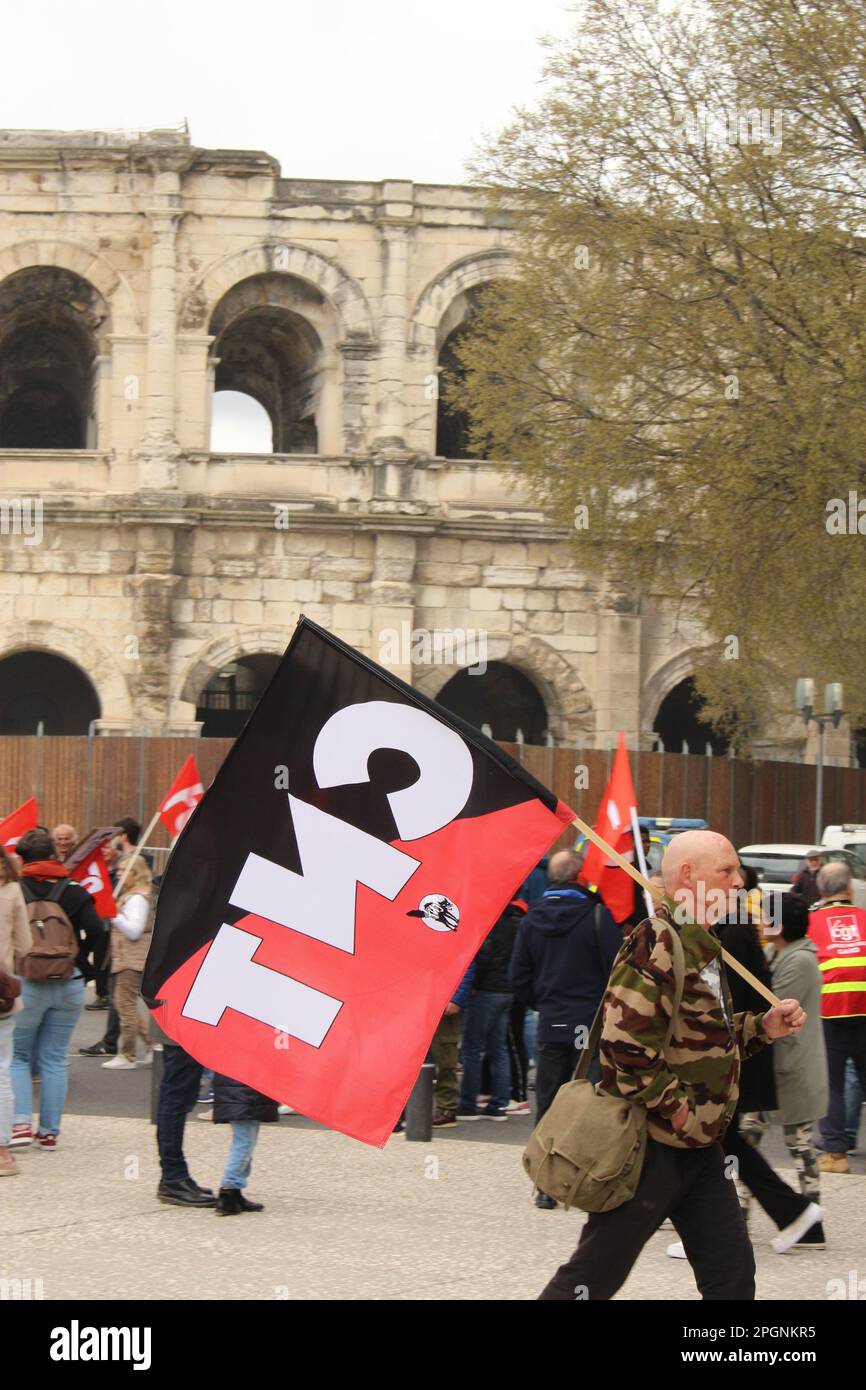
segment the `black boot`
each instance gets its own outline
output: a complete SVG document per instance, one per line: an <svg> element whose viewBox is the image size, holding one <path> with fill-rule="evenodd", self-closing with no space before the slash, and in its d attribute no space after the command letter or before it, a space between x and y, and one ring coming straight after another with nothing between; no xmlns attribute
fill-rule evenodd
<svg viewBox="0 0 866 1390"><path fill-rule="evenodd" d="M264 1210L263 1204L259 1202L250 1201L240 1192L239 1194L241 1206L243 1211L252 1212L256 1212Z"/></svg>
<svg viewBox="0 0 866 1390"><path fill-rule="evenodd" d="M216 1204L216 1214L222 1216L241 1214L244 1210L242 1194L239 1189L225 1188L220 1188Z"/></svg>

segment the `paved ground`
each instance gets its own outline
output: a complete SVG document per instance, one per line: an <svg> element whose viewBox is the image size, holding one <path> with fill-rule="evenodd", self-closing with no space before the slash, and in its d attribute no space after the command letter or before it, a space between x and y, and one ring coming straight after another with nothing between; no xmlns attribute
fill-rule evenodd
<svg viewBox="0 0 866 1390"><path fill-rule="evenodd" d="M71 1067L70 1103L58 1151L19 1150L21 1176L2 1184L4 1215L0 1278L41 1279L45 1299L84 1298L157 1299L532 1299L577 1241L581 1215L536 1210L518 1156L532 1122L518 1119L500 1125L480 1122L436 1135L430 1144L409 1143L397 1135L381 1153L296 1117L262 1129L249 1193L265 1202L265 1213L221 1220L213 1212L163 1207L154 1199L158 1168L148 1112L149 1073L108 1072L75 1052ZM759 1210L753 1218L760 1299L826 1300L830 1279L866 1278L866 1177L859 1175L823 1179L828 1251L779 1257L768 1246L775 1229ZM664 1255L672 1235L661 1231L649 1243L619 1298L690 1300L697 1298L690 1268ZM228 1128L199 1122L192 1116L187 1130L190 1165L198 1181L217 1186L228 1145ZM73 1048L100 1035L101 1015L84 1014Z"/></svg>

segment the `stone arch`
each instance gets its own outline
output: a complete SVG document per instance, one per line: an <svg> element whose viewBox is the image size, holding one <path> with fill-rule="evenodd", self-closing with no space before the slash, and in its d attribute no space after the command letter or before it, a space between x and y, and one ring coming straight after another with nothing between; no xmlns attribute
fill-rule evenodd
<svg viewBox="0 0 866 1390"><path fill-rule="evenodd" d="M133 717L133 703L127 679L113 657L91 632L80 629L65 628L45 621L27 620L4 627L0 644L0 660L24 651L39 651L63 658L79 669L92 684L99 700L102 720L130 723Z"/></svg>
<svg viewBox="0 0 866 1390"><path fill-rule="evenodd" d="M248 247L242 251L228 254L210 265L192 285L181 304L178 321L181 332L203 331L220 300L237 284L252 277L280 273L295 277L315 287L333 307L342 331L343 342L372 343L375 338L371 311L362 287L334 261L309 248L277 240Z"/></svg>
<svg viewBox="0 0 866 1390"><path fill-rule="evenodd" d="M288 645L286 629L252 628L225 634L204 645L179 673L175 697L196 707L200 693L211 679L222 668L239 658L260 653L283 655Z"/></svg>
<svg viewBox="0 0 866 1390"><path fill-rule="evenodd" d="M487 642L486 659L513 665L533 682L544 700L548 714L548 726L556 744L563 746L577 745L593 733L592 700L576 668L560 653L539 638L526 635L513 637L490 637ZM434 699L452 677L462 668L458 664L417 667L415 687Z"/></svg>
<svg viewBox="0 0 866 1390"><path fill-rule="evenodd" d="M0 282L21 269L55 266L73 272L91 284L105 299L111 310L111 332L115 335L134 335L141 332L141 321L133 291L124 277L107 258L76 242L45 238L33 238L4 248L0 253Z"/></svg>
<svg viewBox="0 0 866 1390"><path fill-rule="evenodd" d="M517 277L517 262L513 253L499 249L492 249L484 252L471 254L453 263L435 277L422 292L416 303L408 324L408 349L410 353L422 356L436 356L440 327L452 303L463 293L492 280Z"/></svg>
<svg viewBox="0 0 866 1390"><path fill-rule="evenodd" d="M653 737L653 726L663 700L682 681L694 675L696 655L695 649L690 647L682 650L662 662L645 682L641 693L640 710L640 727L642 736Z"/></svg>

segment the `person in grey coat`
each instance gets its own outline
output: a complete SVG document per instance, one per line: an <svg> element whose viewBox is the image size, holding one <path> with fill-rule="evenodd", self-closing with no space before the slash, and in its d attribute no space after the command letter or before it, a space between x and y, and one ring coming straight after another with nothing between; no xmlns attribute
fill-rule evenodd
<svg viewBox="0 0 866 1390"><path fill-rule="evenodd" d="M828 1073L821 1019L821 977L815 944L808 937L808 909L802 897L789 893L784 895L781 930L771 968L773 988L781 998L796 998L806 1013L806 1022L801 1031L778 1040L772 1048L778 1106L773 1118L782 1123L785 1141L798 1174L800 1190L814 1202L819 1201L819 1173L813 1142L813 1125L826 1113L828 1102Z"/></svg>

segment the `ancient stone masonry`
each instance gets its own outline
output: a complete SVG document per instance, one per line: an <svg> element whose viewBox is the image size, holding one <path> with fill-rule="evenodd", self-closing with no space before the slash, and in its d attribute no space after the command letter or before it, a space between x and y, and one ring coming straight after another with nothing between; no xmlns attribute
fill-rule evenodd
<svg viewBox="0 0 866 1390"><path fill-rule="evenodd" d="M668 607L659 597L615 594L575 568L568 529L551 524L520 491L519 475L464 454L465 421L443 413L437 384L483 285L515 272L513 232L472 187L291 179L265 152L198 149L184 132L64 132L0 131L0 733L29 730L38 717L47 731L73 733L68 708L83 708L98 729L226 732L251 704L303 612L435 697L458 689L460 673L473 665L476 717L497 735L604 747L620 728L649 748L659 704L689 673L689 644L674 635ZM210 444L215 405L224 390L251 398L267 414L273 450L217 453ZM36 652L55 660L51 689L27 662ZM84 692L77 704L63 697L67 678Z"/></svg>

